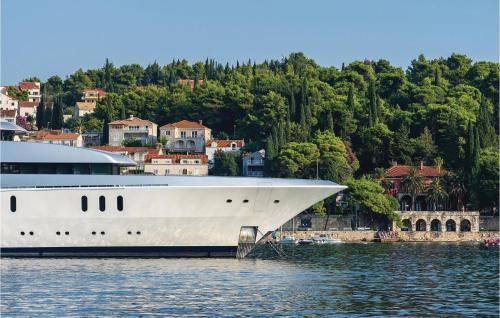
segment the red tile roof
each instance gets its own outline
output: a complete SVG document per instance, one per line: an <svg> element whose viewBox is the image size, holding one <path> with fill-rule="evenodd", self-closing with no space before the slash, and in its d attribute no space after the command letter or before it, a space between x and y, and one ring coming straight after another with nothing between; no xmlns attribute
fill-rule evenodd
<svg viewBox="0 0 500 318"><path fill-rule="evenodd" d="M407 176L411 168L411 166L405 165L395 165L386 170L386 177L392 178L397 177L402 177ZM436 167L428 166L418 166L417 169L418 174L425 177L437 177L442 175L444 171L442 168L441 171Z"/></svg>
<svg viewBox="0 0 500 318"><path fill-rule="evenodd" d="M182 85L188 85L192 88L190 89L194 89L195 80L185 79L179 79L177 82ZM198 80L198 86L201 86L203 84L203 80Z"/></svg>
<svg viewBox="0 0 500 318"><path fill-rule="evenodd" d="M236 143L236 146L241 148L242 147L244 146L244 140L208 140L206 143L206 147L212 147L212 143L214 143L214 141L217 145L214 147L219 148L230 148L232 143Z"/></svg>
<svg viewBox="0 0 500 318"><path fill-rule="evenodd" d="M189 129L189 128L193 129L202 128L207 128L206 126L202 125L201 121L198 122L185 120L182 120L175 123L172 123L166 124L160 127L161 128L185 128Z"/></svg>
<svg viewBox="0 0 500 318"><path fill-rule="evenodd" d="M40 83L38 82L19 82L19 88L22 90L27 90L40 89Z"/></svg>
<svg viewBox="0 0 500 318"><path fill-rule="evenodd" d="M142 125L153 126L151 125L155 124L148 120L144 120L136 117L132 117L125 119L121 120L117 120L109 123L108 125L126 125L124 126L133 125Z"/></svg>
<svg viewBox="0 0 500 318"><path fill-rule="evenodd" d="M100 88L87 88L89 89L85 89L81 92L85 93L90 92L98 92L96 93L100 96L98 97L105 97L106 95L106 91L104 89Z"/></svg>
<svg viewBox="0 0 500 318"><path fill-rule="evenodd" d="M130 154L141 152L146 152L153 155L154 154L158 154L160 151L160 149L155 147L135 147L115 146L111 146L108 145L104 146L99 146L91 147L94 149L111 152L126 152Z"/></svg>
<svg viewBox="0 0 500 318"><path fill-rule="evenodd" d="M18 105L20 106L18 107L32 108L37 107L39 104L39 102L22 101L19 101Z"/></svg>
<svg viewBox="0 0 500 318"><path fill-rule="evenodd" d="M45 140L77 140L80 135L76 133L72 134L59 134L55 135L49 134L41 137L40 139Z"/></svg>
<svg viewBox="0 0 500 318"><path fill-rule="evenodd" d="M204 154L166 154L162 155L148 155L145 161L147 162L151 162L151 159L159 159L157 158L164 159L171 159L175 163L180 163L181 158L182 159L201 159L202 164L207 164L208 162L208 156Z"/></svg>

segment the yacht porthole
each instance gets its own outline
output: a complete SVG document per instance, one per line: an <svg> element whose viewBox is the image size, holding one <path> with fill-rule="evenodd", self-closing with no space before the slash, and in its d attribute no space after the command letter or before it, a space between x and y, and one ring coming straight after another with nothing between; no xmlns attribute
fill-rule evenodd
<svg viewBox="0 0 500 318"><path fill-rule="evenodd" d="M105 232L103 231L100 232L101 235L105 235Z"/></svg>
<svg viewBox="0 0 500 318"><path fill-rule="evenodd" d="M127 232L129 236L130 235L132 234L132 231L129 231Z"/></svg>
<svg viewBox="0 0 500 318"><path fill-rule="evenodd" d="M92 231L92 235L96 235L96 232L94 231Z"/></svg>
<svg viewBox="0 0 500 318"><path fill-rule="evenodd" d="M33 233L35 232L31 231L29 233L31 236L35 234Z"/></svg>
<svg viewBox="0 0 500 318"><path fill-rule="evenodd" d="M105 198L104 196L100 196L99 199L99 210L102 212L106 211L105 210Z"/></svg>
<svg viewBox="0 0 500 318"><path fill-rule="evenodd" d="M139 235L141 234L141 231L137 231L136 234Z"/></svg>
<svg viewBox="0 0 500 318"><path fill-rule="evenodd" d="M117 199L117 210L119 211L123 211L123 198L122 196L118 196Z"/></svg>
<svg viewBox="0 0 500 318"><path fill-rule="evenodd" d="M274 200L275 205L276 204L280 202L280 200Z"/></svg>
<svg viewBox="0 0 500 318"><path fill-rule="evenodd" d="M10 208L11 212L16 212L17 208L17 201L15 196L11 196L10 199Z"/></svg>
<svg viewBox="0 0 500 318"><path fill-rule="evenodd" d="M226 201L227 203L231 203L233 201L231 199L227 199Z"/></svg>
<svg viewBox="0 0 500 318"><path fill-rule="evenodd" d="M26 232L22 231L19 233L23 236L26 234L24 233Z"/></svg>
<svg viewBox="0 0 500 318"><path fill-rule="evenodd" d="M69 232L67 231L66 230L65 235L69 235Z"/></svg>
<svg viewBox="0 0 500 318"><path fill-rule="evenodd" d="M60 235L61 233L62 232L58 231L57 230L56 235Z"/></svg>
<svg viewBox="0 0 500 318"><path fill-rule="evenodd" d="M248 199L244 199L243 202L244 203L248 203L250 201Z"/></svg>

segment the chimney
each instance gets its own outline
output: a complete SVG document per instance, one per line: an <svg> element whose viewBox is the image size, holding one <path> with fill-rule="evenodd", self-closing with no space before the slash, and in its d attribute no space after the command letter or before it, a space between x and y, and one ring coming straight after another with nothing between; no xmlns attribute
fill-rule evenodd
<svg viewBox="0 0 500 318"><path fill-rule="evenodd" d="M420 160L420 165L419 169L422 170L423 170L424 165L422 160L421 162Z"/></svg>
<svg viewBox="0 0 500 318"><path fill-rule="evenodd" d="M198 120L199 124L202 125L203 124L203 120Z"/></svg>
<svg viewBox="0 0 500 318"><path fill-rule="evenodd" d="M396 160L394 160L390 162L391 166L397 166L398 164Z"/></svg>
<svg viewBox="0 0 500 318"><path fill-rule="evenodd" d="M131 114L129 117L130 120L133 120L134 118L133 114L132 116Z"/></svg>

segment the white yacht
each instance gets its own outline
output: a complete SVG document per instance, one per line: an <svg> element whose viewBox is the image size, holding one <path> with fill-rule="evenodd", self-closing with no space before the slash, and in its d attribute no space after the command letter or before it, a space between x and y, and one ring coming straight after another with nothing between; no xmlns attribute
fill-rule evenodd
<svg viewBox="0 0 500 318"><path fill-rule="evenodd" d="M234 177L151 176L120 176L120 168L135 165L128 157L102 151L58 145L8 141L0 141L1 161L1 234L1 256L57 256L122 257L213 256L217 257L232 256L244 257L260 238L313 204L347 188L328 181L312 180ZM4 138L6 131L5 124L1 131Z"/></svg>

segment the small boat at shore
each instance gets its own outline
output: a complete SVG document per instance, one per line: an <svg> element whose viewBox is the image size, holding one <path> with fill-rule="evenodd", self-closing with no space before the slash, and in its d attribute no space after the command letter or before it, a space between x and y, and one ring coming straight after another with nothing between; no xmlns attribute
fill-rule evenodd
<svg viewBox="0 0 500 318"><path fill-rule="evenodd" d="M310 239L312 240L314 244L337 244L342 243L341 239L333 239L324 234L319 234L321 235L314 236Z"/></svg>
<svg viewBox="0 0 500 318"><path fill-rule="evenodd" d="M500 246L500 238L496 238L492 239L485 239L484 242L485 246L490 247L496 247Z"/></svg>
<svg viewBox="0 0 500 318"><path fill-rule="evenodd" d="M288 245L293 245L297 244L298 240L294 238L296 237L290 236L285 236L279 241L278 242L279 244Z"/></svg>
<svg viewBox="0 0 500 318"><path fill-rule="evenodd" d="M314 243L315 242L311 239L300 239L298 242L299 245L310 245Z"/></svg>

